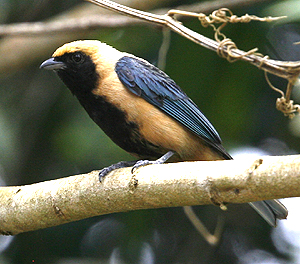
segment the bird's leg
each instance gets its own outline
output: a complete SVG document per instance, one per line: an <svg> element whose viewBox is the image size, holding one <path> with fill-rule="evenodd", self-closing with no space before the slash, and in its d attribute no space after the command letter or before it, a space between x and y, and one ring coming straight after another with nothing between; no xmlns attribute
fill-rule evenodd
<svg viewBox="0 0 300 264"><path fill-rule="evenodd" d="M168 159L172 157L175 153L174 151L168 151L168 152L158 159L154 161L144 160L140 160L136 162L133 166L131 171L132 173L138 168L142 166L144 166L152 164L161 164L165 163Z"/></svg>
<svg viewBox="0 0 300 264"><path fill-rule="evenodd" d="M133 167L131 171L133 173L134 170L142 166L148 165L151 164L162 164L175 154L176 153L172 151L168 151L168 152L158 159L154 161L145 160L133 161L121 161L117 163L104 168L99 172L99 181L101 182L104 176L105 176L112 171L116 169L128 167L134 166Z"/></svg>
<svg viewBox="0 0 300 264"><path fill-rule="evenodd" d="M99 173L99 181L101 182L104 176L105 176L112 171L116 169L128 167L130 167L137 163L137 161L121 161L119 162L111 165L102 169Z"/></svg>

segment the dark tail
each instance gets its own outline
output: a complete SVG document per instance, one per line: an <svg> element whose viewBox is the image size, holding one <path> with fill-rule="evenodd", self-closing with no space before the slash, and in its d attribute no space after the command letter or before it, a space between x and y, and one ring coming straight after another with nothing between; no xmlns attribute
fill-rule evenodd
<svg viewBox="0 0 300 264"><path fill-rule="evenodd" d="M277 221L277 219L286 219L288 214L288 212L284 205L277 200L267 200L263 201L253 202L248 203L264 218L266 222L268 222L271 226L276 227Z"/></svg>

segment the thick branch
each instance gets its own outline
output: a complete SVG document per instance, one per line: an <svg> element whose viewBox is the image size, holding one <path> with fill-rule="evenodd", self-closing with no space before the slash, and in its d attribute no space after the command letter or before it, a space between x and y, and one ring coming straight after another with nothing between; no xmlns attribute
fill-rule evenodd
<svg viewBox="0 0 300 264"><path fill-rule="evenodd" d="M212 201L222 203L240 203L277 198L300 196L300 155L288 156L266 157L256 160L240 160L196 162L188 162L173 164L153 165L140 168L132 175L129 168L121 169L113 172L105 177L101 184L98 180L98 171L30 185L13 187L0 187L0 225L2 234L16 234L53 226L98 215L142 209L195 205L212 204Z"/></svg>

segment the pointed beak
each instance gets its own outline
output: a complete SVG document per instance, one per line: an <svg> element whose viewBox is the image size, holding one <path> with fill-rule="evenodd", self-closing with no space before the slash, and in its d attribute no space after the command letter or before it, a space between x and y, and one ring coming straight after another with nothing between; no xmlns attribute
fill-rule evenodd
<svg viewBox="0 0 300 264"><path fill-rule="evenodd" d="M66 66L63 62L59 61L55 61L54 57L49 59L43 62L40 66L41 69L52 70L60 70L65 68Z"/></svg>

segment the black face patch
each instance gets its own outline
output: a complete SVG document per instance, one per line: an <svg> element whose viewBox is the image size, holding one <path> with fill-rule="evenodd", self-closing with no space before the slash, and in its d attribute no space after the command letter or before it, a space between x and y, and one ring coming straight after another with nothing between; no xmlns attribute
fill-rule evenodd
<svg viewBox="0 0 300 264"><path fill-rule="evenodd" d="M78 51L78 52L67 53L61 56L55 58L55 60L63 62L66 66L65 68L57 71L58 75L70 90L73 94L78 95L88 93L92 91L97 85L99 76L96 71L96 67L94 63L90 57L83 53Z"/></svg>

